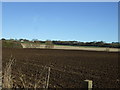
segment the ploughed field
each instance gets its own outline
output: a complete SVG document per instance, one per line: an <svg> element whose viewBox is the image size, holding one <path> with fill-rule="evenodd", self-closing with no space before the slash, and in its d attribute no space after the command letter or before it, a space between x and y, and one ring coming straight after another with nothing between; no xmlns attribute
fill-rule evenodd
<svg viewBox="0 0 120 90"><path fill-rule="evenodd" d="M11 54L15 59L15 61L13 65L12 66L12 75L13 79L14 87L22 87L23 83L21 81L20 77L22 77L26 87L34 85L36 82L37 87L44 88L45 86L48 69L47 67L50 67L50 73L49 88L82 88L83 86L83 81L87 79L93 81L93 88L117 88L118 86L119 79L118 78L118 53L102 52L93 51L67 50L39 49L30 49L32 48L26 49L17 49L3 48L2 57L3 71L10 58Z"/></svg>

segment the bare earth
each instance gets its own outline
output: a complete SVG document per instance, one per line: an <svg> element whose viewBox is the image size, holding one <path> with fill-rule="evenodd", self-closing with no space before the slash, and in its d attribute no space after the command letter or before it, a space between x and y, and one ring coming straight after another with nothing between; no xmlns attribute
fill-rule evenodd
<svg viewBox="0 0 120 90"><path fill-rule="evenodd" d="M22 75L18 72L21 72L24 76L24 81L28 82L26 84L26 85L30 83L31 83L33 86L35 82L39 82L34 80L41 80L41 82L37 85L42 87L44 83L44 79L46 76L47 72L48 71L43 68L46 66L51 68L50 77L49 88L82 88L82 82L87 79L93 81L93 88L118 88L119 79L118 74L118 53L116 52L99 52L95 51L75 50L68 50L56 49L52 49L26 48L18 48L20 49L14 48L3 48L2 60L3 70L4 72L4 68L9 60L11 55L15 57L15 63L16 64L12 65L12 75L14 78L14 85L18 86L18 87L22 86L22 85L19 78Z"/></svg>

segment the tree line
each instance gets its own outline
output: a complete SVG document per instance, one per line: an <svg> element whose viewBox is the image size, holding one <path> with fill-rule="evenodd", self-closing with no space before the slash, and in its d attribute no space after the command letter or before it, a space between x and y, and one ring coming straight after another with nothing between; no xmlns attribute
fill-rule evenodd
<svg viewBox="0 0 120 90"><path fill-rule="evenodd" d="M23 39L17 39L19 40L15 39L8 39L11 41L17 42L15 41L20 42L27 42L38 43L43 44L41 43L45 44L49 44L54 45L52 44L57 45L62 45L75 46L84 46L97 47L103 47L116 48L120 48L120 42L115 42L107 43L103 41L99 41L87 42L73 41L63 41L57 40L59 41L55 40L52 40L54 41L48 40L44 41L36 39L31 40ZM7 39L2 38L1 40L3 40L3 41Z"/></svg>

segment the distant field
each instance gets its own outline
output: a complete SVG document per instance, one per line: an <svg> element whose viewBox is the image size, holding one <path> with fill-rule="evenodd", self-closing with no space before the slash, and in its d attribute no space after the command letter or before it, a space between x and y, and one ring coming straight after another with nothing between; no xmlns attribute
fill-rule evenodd
<svg viewBox="0 0 120 90"><path fill-rule="evenodd" d="M78 46L79 47L72 46L56 46L55 44L54 49L65 49L78 50L83 50L96 51L105 51L114 52L118 52L119 49L115 48L111 48L99 47L92 47Z"/></svg>
<svg viewBox="0 0 120 90"><path fill-rule="evenodd" d="M116 48L112 48L100 47L95 47L81 46L72 46L58 45L54 45L54 48L51 49L62 49L75 50L83 50L96 51L105 51L114 52L118 52L120 49ZM20 44L24 47L22 48L45 48L46 45L44 44L40 44L42 45L38 44L37 45L33 44L22 43Z"/></svg>

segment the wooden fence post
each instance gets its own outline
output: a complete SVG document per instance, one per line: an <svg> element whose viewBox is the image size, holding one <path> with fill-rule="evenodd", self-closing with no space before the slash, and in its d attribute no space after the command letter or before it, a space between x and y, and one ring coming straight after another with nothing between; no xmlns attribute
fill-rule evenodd
<svg viewBox="0 0 120 90"><path fill-rule="evenodd" d="M83 88L88 88L88 90L92 90L92 82L93 84L92 80L84 80L84 85L85 87Z"/></svg>
<svg viewBox="0 0 120 90"><path fill-rule="evenodd" d="M48 67L48 74L46 87L47 89L49 85L50 73L50 67Z"/></svg>

